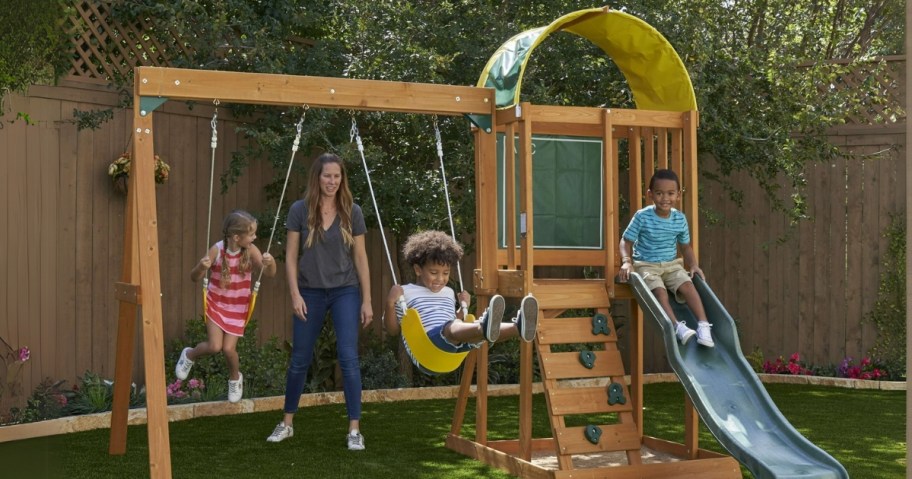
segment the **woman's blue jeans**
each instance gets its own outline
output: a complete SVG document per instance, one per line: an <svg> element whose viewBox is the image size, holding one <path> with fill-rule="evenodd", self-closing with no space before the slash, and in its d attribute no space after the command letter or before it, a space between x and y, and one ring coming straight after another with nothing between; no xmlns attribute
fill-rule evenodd
<svg viewBox="0 0 912 479"><path fill-rule="evenodd" d="M349 420L360 420L362 406L361 396L362 388L358 351L358 341L360 325L361 294L359 288L354 286L324 289L318 288L299 288L307 309L307 321L303 320L292 314L293 328L293 346L289 366L287 371L284 413L293 413L297 411L299 402L307 377L308 370L313 361L315 346L323 326L326 313L330 312L335 331L338 359L343 377L343 386L347 412Z"/></svg>

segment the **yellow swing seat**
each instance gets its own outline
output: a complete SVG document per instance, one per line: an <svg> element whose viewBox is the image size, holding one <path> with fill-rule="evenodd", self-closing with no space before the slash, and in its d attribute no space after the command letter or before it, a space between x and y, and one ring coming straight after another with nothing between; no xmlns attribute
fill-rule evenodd
<svg viewBox="0 0 912 479"><path fill-rule="evenodd" d="M422 367L434 373L448 373L458 368L463 362L468 352L454 353L441 350L434 344L427 334L421 321L418 311L408 307L401 321L401 334L413 357ZM475 322L475 316L469 313L466 317L465 322Z"/></svg>

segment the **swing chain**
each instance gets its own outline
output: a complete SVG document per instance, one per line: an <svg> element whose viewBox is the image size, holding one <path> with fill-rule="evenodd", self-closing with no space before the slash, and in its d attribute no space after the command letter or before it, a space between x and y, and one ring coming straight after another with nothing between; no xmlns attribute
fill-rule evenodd
<svg viewBox="0 0 912 479"><path fill-rule="evenodd" d="M352 115L352 124L350 132L350 142L355 141L357 145L359 152L363 152L364 151L362 142L354 115Z"/></svg>
<svg viewBox="0 0 912 479"><path fill-rule="evenodd" d="M436 145L438 157L439 159L440 157L441 165L443 160L443 154L442 139L440 131L438 125L437 116L435 115L433 119L433 124L435 133Z"/></svg>
<svg viewBox="0 0 912 479"><path fill-rule="evenodd" d="M302 133L304 120L306 115L307 109L306 104L303 112L300 119L296 125L296 135L293 143L292 150L293 152L297 152L299 149L300 141Z"/></svg>
<svg viewBox="0 0 912 479"><path fill-rule="evenodd" d="M218 108L219 100L214 100L215 107L213 116L210 124L212 132L210 147L213 149L217 148L218 138L217 130L217 126Z"/></svg>

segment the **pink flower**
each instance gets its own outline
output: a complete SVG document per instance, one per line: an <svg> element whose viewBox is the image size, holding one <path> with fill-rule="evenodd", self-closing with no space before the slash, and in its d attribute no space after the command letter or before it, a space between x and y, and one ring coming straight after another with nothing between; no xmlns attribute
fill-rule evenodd
<svg viewBox="0 0 912 479"><path fill-rule="evenodd" d="M18 350L18 357L20 362L24 362L28 360L30 357L30 351L27 347L23 347Z"/></svg>
<svg viewBox="0 0 912 479"><path fill-rule="evenodd" d="M55 401L56 400L60 407L65 407L67 404L67 399L64 395L60 394L58 394L54 396Z"/></svg>
<svg viewBox="0 0 912 479"><path fill-rule="evenodd" d="M189 380L188 385L190 389L195 389L202 388L202 381L198 379L194 378L194 379Z"/></svg>
<svg viewBox="0 0 912 479"><path fill-rule="evenodd" d="M790 362L795 363L799 362L800 361L800 357L798 352L795 352L790 358Z"/></svg>

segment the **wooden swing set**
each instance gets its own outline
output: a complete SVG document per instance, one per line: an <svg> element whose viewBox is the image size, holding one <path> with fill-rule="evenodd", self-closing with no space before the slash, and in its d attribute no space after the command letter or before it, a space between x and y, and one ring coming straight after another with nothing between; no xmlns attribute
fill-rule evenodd
<svg viewBox="0 0 912 479"><path fill-rule="evenodd" d="M488 438L488 345L467 356L447 447L522 477L546 478L591 477L646 478L670 477L741 478L739 465L733 458L698 448L699 416L685 397L685 444L672 443L643 434L643 318L628 285L613 283L619 263L617 256L620 197L629 198L631 211L643 204L643 185L655 168L672 168L682 177L684 190L683 210L691 219L694 250L698 247L696 137L698 118L695 104L677 111L546 106L500 100L501 89L484 85L493 70L505 66L492 60L477 87L315 77L144 67L135 68L133 134L134 162L126 209L122 281L114 285L120 308L109 454L126 453L128 403L136 320L140 306L146 383L150 477L171 478L171 466L164 361L159 247L153 167L153 111L168 100L233 103L468 116L472 121L475 146L477 267L473 276L475 294L482 309L494 294L516 299L532 293L538 300L541 318L535 343L521 343L518 439L492 442ZM533 157L537 138L588 138L598 143L595 245L539 247L535 240L536 223L553 228L536 215L533 186ZM533 347L537 348L552 434L550 438L532 438ZM630 300L628 370L624 365L609 308L614 300ZM585 469L575 468L573 455L621 452L628 465ZM539 266L595 267L601 279L536 276ZM569 19L561 29L573 33L610 12L606 9L591 9ZM684 459L676 462L644 464L640 453L642 445ZM476 389L474 438L461 435L474 378ZM607 415L617 418L610 424L565 425L567 415ZM553 352L555 344L594 344L587 363L579 352ZM545 451L557 455L558 470L533 464L533 454ZM619 162L624 154L629 163L628 190L621 192ZM570 379L605 379L607 386L580 386ZM565 317L568 310L594 310L590 317Z"/></svg>

